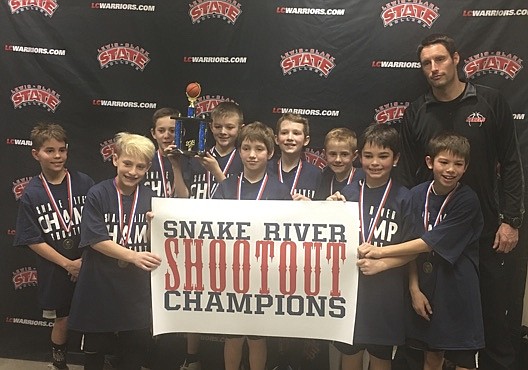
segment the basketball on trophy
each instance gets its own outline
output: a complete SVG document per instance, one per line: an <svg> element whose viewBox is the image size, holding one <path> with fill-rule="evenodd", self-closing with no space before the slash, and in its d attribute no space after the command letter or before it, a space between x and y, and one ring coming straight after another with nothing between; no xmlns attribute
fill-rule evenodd
<svg viewBox="0 0 528 370"><path fill-rule="evenodd" d="M200 84L196 82L191 82L193 83L189 83L186 88L186 95L190 98L195 99L199 96L201 92L201 88Z"/></svg>

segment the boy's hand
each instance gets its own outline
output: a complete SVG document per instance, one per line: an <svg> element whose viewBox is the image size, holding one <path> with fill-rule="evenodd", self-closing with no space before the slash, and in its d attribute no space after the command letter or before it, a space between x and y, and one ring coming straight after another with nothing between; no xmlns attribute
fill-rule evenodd
<svg viewBox="0 0 528 370"><path fill-rule="evenodd" d="M222 172L218 163L216 159L212 155L210 152L206 152L204 156L195 156L199 161L203 167L217 178L218 178L218 173Z"/></svg>
<svg viewBox="0 0 528 370"><path fill-rule="evenodd" d="M146 271L151 271L158 267L161 262L161 258L155 254L150 252L136 252L132 261L131 262L136 266Z"/></svg>
<svg viewBox="0 0 528 370"><path fill-rule="evenodd" d="M381 248L375 246L368 243L362 243L358 248L358 257L361 258L365 258L376 259L383 258Z"/></svg>
<svg viewBox="0 0 528 370"><path fill-rule="evenodd" d="M292 199L295 201L311 201L311 199L310 198L298 193L294 193L292 196Z"/></svg>
<svg viewBox="0 0 528 370"><path fill-rule="evenodd" d="M176 152L177 146L174 144L172 144L168 146L163 150L164 157L165 155L169 160L173 166L179 166L179 162L180 154L177 150Z"/></svg>
<svg viewBox="0 0 528 370"><path fill-rule="evenodd" d="M338 191L335 192L335 193L326 198L326 200L333 201L345 201L346 203L346 198Z"/></svg>
<svg viewBox="0 0 528 370"><path fill-rule="evenodd" d="M429 302L426 296L418 289L414 290L411 290L412 306L416 313L423 318L428 321L430 321L430 316L433 312Z"/></svg>
<svg viewBox="0 0 528 370"><path fill-rule="evenodd" d="M66 270L70 276L71 281L76 281L82 264L82 259L80 258L75 260L71 260L65 267Z"/></svg>
<svg viewBox="0 0 528 370"><path fill-rule="evenodd" d="M369 259L363 258L365 259L360 259L357 261L357 265L362 273L365 275L374 275L380 272L387 270L388 268L383 259Z"/></svg>
<svg viewBox="0 0 528 370"><path fill-rule="evenodd" d="M154 213L151 211L147 211L145 215L148 223L150 223L154 217Z"/></svg>

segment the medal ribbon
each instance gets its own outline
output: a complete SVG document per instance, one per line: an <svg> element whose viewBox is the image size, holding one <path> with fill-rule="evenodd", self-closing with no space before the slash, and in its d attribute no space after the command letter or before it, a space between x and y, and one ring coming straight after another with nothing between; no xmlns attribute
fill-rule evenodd
<svg viewBox="0 0 528 370"><path fill-rule="evenodd" d="M71 178L69 172L65 170L66 174L67 188L68 208L69 216L69 221L67 225L65 221L60 212L57 204L47 182L47 181L42 173L39 176L40 179L45 190L49 200L52 205L53 209L57 216L62 229L68 234L73 224L73 202L72 195Z"/></svg>
<svg viewBox="0 0 528 370"><path fill-rule="evenodd" d="M360 219L361 233L362 243L371 243L375 229L379 221L381 214L382 210L385 205L392 186L392 179L389 179L385 190L372 224L368 231L368 237L365 237L365 230L367 230L365 226L363 216L364 212L363 207L363 199L364 189L366 181L360 182L359 210L360 208Z"/></svg>
<svg viewBox="0 0 528 370"><path fill-rule="evenodd" d="M299 160L294 179L290 192L291 195L294 195L295 193L302 169L302 160ZM278 161L278 176L281 183L284 183L283 179L282 170L282 162L280 158Z"/></svg>
<svg viewBox="0 0 528 370"><path fill-rule="evenodd" d="M353 166L347 180L347 185L351 183L352 180L356 170ZM334 175L332 178L330 186L330 195L334 194L333 189L334 186L335 174Z"/></svg>
<svg viewBox="0 0 528 370"><path fill-rule="evenodd" d="M261 184L257 195L256 200L261 200L262 197L268 180L268 174L266 173L263 179ZM243 177L243 173L242 172L239 176L238 180L237 191L237 200L241 200L241 194Z"/></svg>
<svg viewBox="0 0 528 370"><path fill-rule="evenodd" d="M429 218L429 214L428 210L430 193L433 192L433 187L434 181L432 181L428 188L426 195L424 210L423 224L425 231L428 231ZM441 216L446 206L453 196L455 192L461 183L457 183L456 187L448 193L442 204L433 226L433 228L439 224Z"/></svg>
<svg viewBox="0 0 528 370"><path fill-rule="evenodd" d="M172 193L170 184L169 183L168 178L166 178L166 175L163 158L160 152L160 150L158 150L157 155L162 175L162 182L164 193L164 197L167 198L172 197Z"/></svg>
<svg viewBox="0 0 528 370"><path fill-rule="evenodd" d="M212 187L211 184L212 180L210 171L207 171L207 181L209 194L209 198L212 198L217 189L219 184L215 183ZM222 170L223 175L227 177L227 174L230 167L235 157L236 149L236 147L231 153L227 162L225 166ZM216 157L214 154L214 146L210 151L211 154Z"/></svg>
<svg viewBox="0 0 528 370"><path fill-rule="evenodd" d="M120 243L124 247L126 247L128 243L128 235L129 235L134 223L134 218L136 211L137 204L139 195L139 186L136 186L136 189L134 193L134 198L130 210L129 215L129 219L127 231L125 234L124 225L123 203L123 199L120 190L115 178L113 182L116 189L117 195L118 208L119 222L119 228L121 235Z"/></svg>

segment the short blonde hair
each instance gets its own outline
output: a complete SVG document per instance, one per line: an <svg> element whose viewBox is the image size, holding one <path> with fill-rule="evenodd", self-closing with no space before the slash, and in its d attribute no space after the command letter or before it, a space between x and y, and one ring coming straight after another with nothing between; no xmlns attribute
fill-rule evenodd
<svg viewBox="0 0 528 370"><path fill-rule="evenodd" d="M240 127L244 123L244 118L242 110L239 105L233 102L227 101L223 101L216 106L211 112L211 117L213 122L221 118L232 116L235 117L236 121Z"/></svg>
<svg viewBox="0 0 528 370"><path fill-rule="evenodd" d="M118 157L123 154L138 158L144 159L146 163L150 163L155 153L155 147L151 140L142 135L127 133L129 132L121 132L115 135L115 152Z"/></svg>
<svg viewBox="0 0 528 370"><path fill-rule="evenodd" d="M344 127L336 128L331 130L327 133L325 137L324 144L326 150L329 141L334 140L338 142L346 142L350 147L352 152L355 152L357 149L357 136L355 132L349 129Z"/></svg>

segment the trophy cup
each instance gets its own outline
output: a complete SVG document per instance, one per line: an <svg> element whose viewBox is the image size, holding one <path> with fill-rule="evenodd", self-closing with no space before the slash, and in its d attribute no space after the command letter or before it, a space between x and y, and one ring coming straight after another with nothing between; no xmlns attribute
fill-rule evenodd
<svg viewBox="0 0 528 370"><path fill-rule="evenodd" d="M187 117L182 117L174 116L170 118L176 120L175 131L175 144L177 148L175 151L186 156L193 156L197 155L204 156L206 152L206 147L208 128L208 122L203 118L196 117L195 103L201 92L201 87L198 82L193 82L187 85L186 93L189 103L187 111Z"/></svg>

